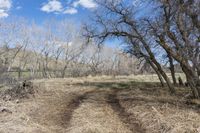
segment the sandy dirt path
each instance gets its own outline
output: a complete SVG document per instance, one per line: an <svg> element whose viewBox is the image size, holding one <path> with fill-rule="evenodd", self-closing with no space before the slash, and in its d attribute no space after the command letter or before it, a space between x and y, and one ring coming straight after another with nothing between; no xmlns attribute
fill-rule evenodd
<svg viewBox="0 0 200 133"><path fill-rule="evenodd" d="M68 131L70 133L144 133L145 131L141 129L137 123L132 122L128 113L126 113L124 109L119 105L119 102L116 97L116 91L114 91L110 89L97 89L97 90L90 92L86 93L84 96L82 100L82 104L75 110L74 111Z"/></svg>
<svg viewBox="0 0 200 133"><path fill-rule="evenodd" d="M0 133L65 133L138 133L145 132L140 127L128 113L121 107L117 98L117 91L107 88L101 89L89 86L74 85L68 84L64 81L60 82L53 82L49 81L48 83L43 83L41 88L45 88L43 91L39 90L38 95L34 98L20 103L16 105L13 103L11 104L16 106L12 109L13 113L11 114L6 114L5 119L9 119L0 126ZM5 127L9 126L9 128Z"/></svg>

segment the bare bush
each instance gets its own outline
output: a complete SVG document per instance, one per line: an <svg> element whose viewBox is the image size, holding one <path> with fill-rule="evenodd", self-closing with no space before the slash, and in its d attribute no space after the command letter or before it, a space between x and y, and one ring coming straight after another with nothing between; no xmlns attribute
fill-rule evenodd
<svg viewBox="0 0 200 133"><path fill-rule="evenodd" d="M8 89L4 90L6 91L0 92L2 93L1 96L4 100L9 101L7 100L12 100L19 99L28 98L32 96L34 96L35 92L35 89L32 82L28 81L25 81L21 83L18 83L12 86Z"/></svg>

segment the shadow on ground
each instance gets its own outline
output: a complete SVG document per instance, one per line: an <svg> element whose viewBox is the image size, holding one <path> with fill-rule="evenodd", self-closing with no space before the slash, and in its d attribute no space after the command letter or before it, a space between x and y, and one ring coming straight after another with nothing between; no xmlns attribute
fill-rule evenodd
<svg viewBox="0 0 200 133"><path fill-rule="evenodd" d="M197 108L199 111L200 105L199 101L197 102L194 100L187 97L191 92L189 88L180 86L178 87L177 85L176 90L176 94L172 95L169 92L167 87L162 87L159 82L142 82L130 81L124 82L126 81L122 81L118 82L89 82L79 83L75 85L84 86L88 86L95 87L98 89L110 89L117 92L118 93L123 93L123 99L121 100L128 101L138 101L138 103L143 102L153 103L168 104L174 105L174 106L182 108L191 108L196 110Z"/></svg>
<svg viewBox="0 0 200 133"><path fill-rule="evenodd" d="M154 89L161 88L161 86L159 82L141 82L130 81L126 82L89 82L79 83L75 85L88 86L93 86L99 88L103 89L102 88L108 89L107 88L120 90L131 89L138 88L143 89L147 89L147 91L150 90Z"/></svg>

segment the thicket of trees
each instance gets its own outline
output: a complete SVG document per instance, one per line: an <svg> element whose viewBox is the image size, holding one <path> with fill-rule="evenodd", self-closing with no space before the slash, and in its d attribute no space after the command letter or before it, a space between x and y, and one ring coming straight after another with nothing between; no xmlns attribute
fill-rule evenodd
<svg viewBox="0 0 200 133"><path fill-rule="evenodd" d="M31 25L26 19L20 18L12 18L9 20L0 20L0 81L9 81L14 77L18 79L29 78L51 78L58 77L62 78L71 76L76 77L76 76L99 75L104 75L102 74L111 75L126 75L136 73L138 72L137 66L137 60L128 56L122 52L117 48L112 48L105 46L99 48L98 46L91 42L90 44L85 44L84 38L82 38L80 33L81 29L76 27L78 26L74 24L75 23L68 20L64 20L60 21L51 20L46 22L40 26L33 23Z"/></svg>
<svg viewBox="0 0 200 133"><path fill-rule="evenodd" d="M133 0L97 0L99 7L92 20L92 23L90 23L84 27L84 35L89 41L94 40L99 44L101 44L109 38L117 38L122 40L127 47L125 49L126 52L142 60L146 63L148 63L158 76L162 84L166 83L171 93L175 93L174 85L178 82L176 82L174 66L175 64L179 64L187 78L187 82L189 85L195 98L200 98L200 46L200 0L162 0L142 1L144 2L148 2L146 7L143 8L143 12L139 12L133 4ZM163 60L168 60L172 78L173 78L173 84L170 80L167 74L163 69Z"/></svg>
<svg viewBox="0 0 200 133"><path fill-rule="evenodd" d="M39 26L29 22L22 18L14 18L10 20L0 20L0 81L4 80L9 81L5 78L16 77L21 78L28 75L33 78L46 78L76 76L99 75L123 75L136 74L144 70L150 71L149 67L157 74L163 87L166 84L173 95L176 92L175 87L177 80L175 76L177 66L180 66L187 79L187 83L190 87L195 98L200 98L200 11L200 0L150 0L140 1L148 4L142 4L143 8L138 10L131 0L96 0L98 7L89 23L83 26L83 29L72 22L65 20L60 21L50 20ZM116 48L110 48L105 45L100 45L107 42L111 38L116 38L122 42L124 47L120 47L123 52ZM172 82L164 67L166 62L171 74Z"/></svg>

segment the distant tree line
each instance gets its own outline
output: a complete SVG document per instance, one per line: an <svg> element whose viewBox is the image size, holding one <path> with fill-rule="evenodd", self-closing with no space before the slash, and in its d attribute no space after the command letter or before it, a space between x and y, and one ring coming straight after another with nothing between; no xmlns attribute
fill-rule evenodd
<svg viewBox="0 0 200 133"><path fill-rule="evenodd" d="M11 18L7 20L0 20L0 83L5 81L10 82L13 80L28 78L53 78L60 77L58 78L73 77L94 75L126 75L139 73L137 66L137 60L128 56L121 51L117 48L111 48L107 46L99 47L92 42L86 45L84 38L81 37L80 33L80 29L72 22L68 20L57 21L53 20L48 21L44 22L41 26L36 25L35 23L31 23L25 19L16 17L18 18Z"/></svg>

